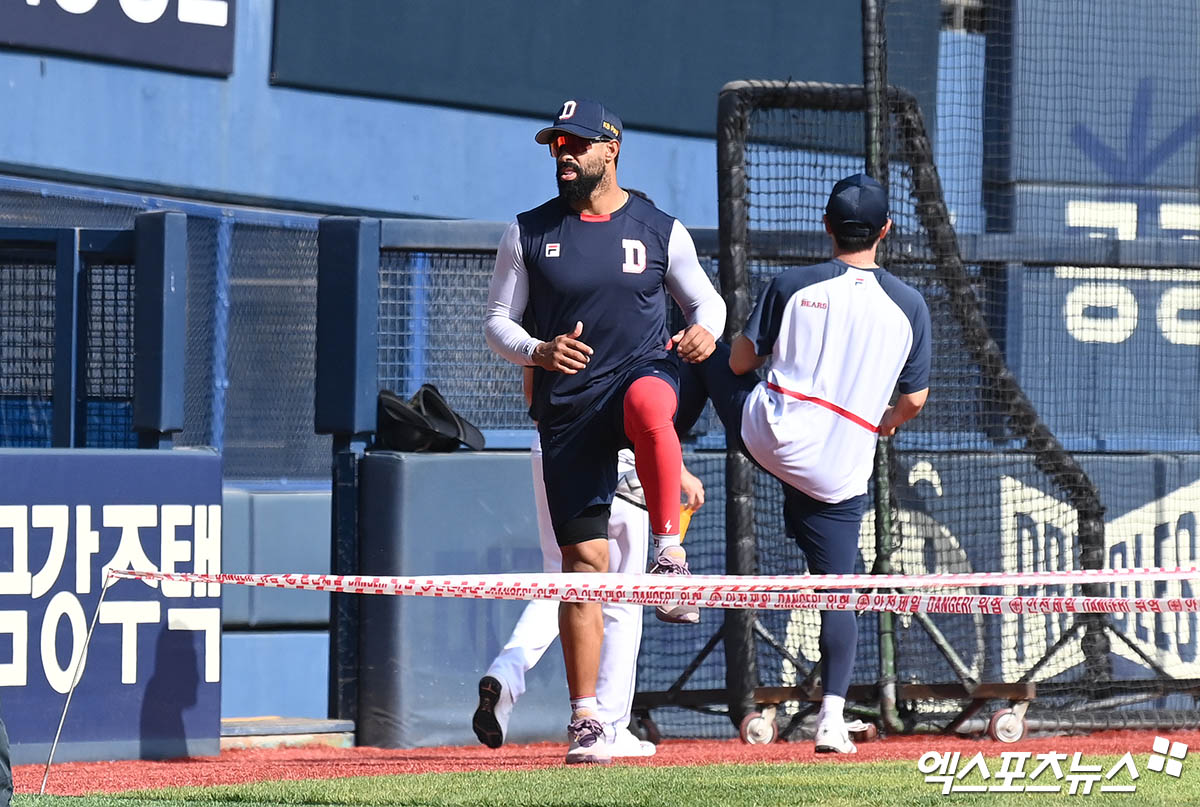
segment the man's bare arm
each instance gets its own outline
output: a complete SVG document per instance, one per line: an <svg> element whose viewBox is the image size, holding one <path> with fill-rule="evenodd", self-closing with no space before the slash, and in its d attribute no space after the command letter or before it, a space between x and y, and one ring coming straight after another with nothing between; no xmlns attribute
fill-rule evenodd
<svg viewBox="0 0 1200 807"><path fill-rule="evenodd" d="M732 346L729 363L732 371L738 375L744 375L756 370L766 363L768 357L756 355L754 344L743 335L736 338Z"/></svg>
<svg viewBox="0 0 1200 807"><path fill-rule="evenodd" d="M878 429L880 436L893 436L899 426L915 417L922 409L927 399L929 391L927 388L916 392L900 395L895 405L888 407L879 424Z"/></svg>

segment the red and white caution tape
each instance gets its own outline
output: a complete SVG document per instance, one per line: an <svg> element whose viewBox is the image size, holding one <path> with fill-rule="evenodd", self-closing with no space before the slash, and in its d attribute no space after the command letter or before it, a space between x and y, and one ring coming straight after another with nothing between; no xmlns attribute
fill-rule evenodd
<svg viewBox="0 0 1200 807"><path fill-rule="evenodd" d="M245 574L219 575L220 580L204 578L203 582L334 591L352 591L351 587L374 588L376 583L387 586L499 584L521 586L537 586L568 581L573 585L604 589L613 585L684 591L714 588L723 591L795 591L829 589L903 589L1047 586L1124 583L1140 581L1200 581L1200 567L1165 569L1140 567L1127 569L1078 570L1017 573L984 572L951 574L891 575L854 574L844 575L790 575L768 576L724 575L661 576L606 574L515 573L407 577L340 576L308 574ZM113 571L118 576L176 580L193 579L152 571ZM364 591L360 593L409 593L398 591Z"/></svg>
<svg viewBox="0 0 1200 807"><path fill-rule="evenodd" d="M1030 596L858 593L816 593L805 589L836 587L878 587L878 581L888 579L891 587L919 587L921 578L936 578L937 582L923 585L958 586L1034 585L1010 579L1051 578L1055 585L1070 582L1063 576L1083 574L1078 572L1015 576L989 575L987 581L961 582L980 575L875 576L865 575L795 577L790 590L750 588L763 578L730 576L712 577L674 577L604 574L455 575L401 578L370 576L164 573L153 571L113 570L112 575L119 578L225 584L349 593L473 599L552 600L571 602L620 602L651 606L685 604L716 608L782 610L889 611L903 613L981 614L1180 612L1200 612L1200 599L1179 597L1157 599L1136 597ZM1193 570L1111 570L1102 581L1087 576L1086 582L1179 579L1200 579L1200 574Z"/></svg>

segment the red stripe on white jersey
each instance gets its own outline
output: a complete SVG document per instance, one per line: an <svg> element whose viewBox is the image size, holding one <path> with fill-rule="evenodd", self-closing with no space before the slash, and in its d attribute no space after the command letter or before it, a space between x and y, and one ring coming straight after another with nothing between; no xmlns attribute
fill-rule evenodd
<svg viewBox="0 0 1200 807"><path fill-rule="evenodd" d="M829 410L874 433L878 433L878 427L857 415L837 405L825 400L786 389L770 382L765 382L766 387L772 390L799 400L813 403Z"/></svg>

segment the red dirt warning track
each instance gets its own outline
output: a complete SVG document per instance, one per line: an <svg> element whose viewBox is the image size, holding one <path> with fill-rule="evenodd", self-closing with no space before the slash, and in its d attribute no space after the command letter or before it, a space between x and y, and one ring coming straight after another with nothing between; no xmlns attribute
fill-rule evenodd
<svg viewBox="0 0 1200 807"><path fill-rule="evenodd" d="M310 747L224 751L219 757L200 757L158 762L133 761L56 764L51 770L47 792L58 796L182 786L207 786L250 782L464 771L538 769L562 765L566 744L511 745L494 751L481 746L402 749ZM858 755L815 755L810 741L749 746L735 740L666 740L660 745L655 758L622 760L617 764L679 766L725 763L814 762L830 763L917 759L924 751L956 751L997 756L1006 751L1102 754L1149 753L1156 731L1108 731L1088 735L1040 737L1009 745L991 741L937 736L899 736L860 745ZM38 793L44 765L25 765L13 769L17 793ZM1196 748L1200 745L1200 732L1163 731L1157 733Z"/></svg>

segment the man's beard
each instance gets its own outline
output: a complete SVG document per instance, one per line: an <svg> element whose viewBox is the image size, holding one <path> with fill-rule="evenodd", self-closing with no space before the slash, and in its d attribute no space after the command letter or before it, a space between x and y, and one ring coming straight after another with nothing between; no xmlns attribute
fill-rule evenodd
<svg viewBox="0 0 1200 807"><path fill-rule="evenodd" d="M604 177L604 171L602 166L593 174L588 174L582 164L575 163L576 178L572 180L564 180L560 177L561 167L556 163L556 179L560 197L571 206L587 202Z"/></svg>

